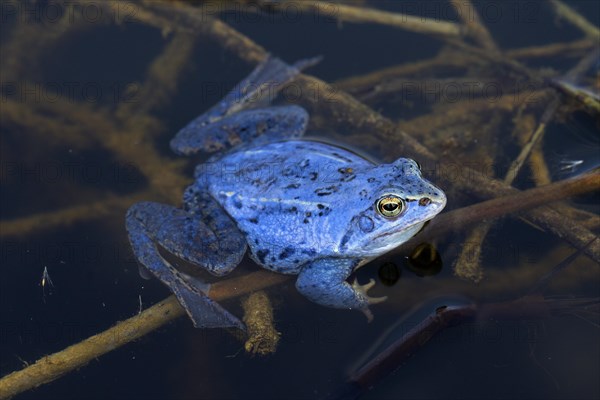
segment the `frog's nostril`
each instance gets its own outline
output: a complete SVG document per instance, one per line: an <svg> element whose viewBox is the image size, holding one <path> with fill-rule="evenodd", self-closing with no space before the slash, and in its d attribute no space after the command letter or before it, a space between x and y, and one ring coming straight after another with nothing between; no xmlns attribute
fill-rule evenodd
<svg viewBox="0 0 600 400"><path fill-rule="evenodd" d="M426 206L432 203L431 199L427 197L424 197L419 200L419 205L422 206Z"/></svg>

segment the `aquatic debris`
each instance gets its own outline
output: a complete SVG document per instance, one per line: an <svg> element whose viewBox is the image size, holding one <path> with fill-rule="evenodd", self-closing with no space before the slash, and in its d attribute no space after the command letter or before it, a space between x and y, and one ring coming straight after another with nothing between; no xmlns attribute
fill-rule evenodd
<svg viewBox="0 0 600 400"><path fill-rule="evenodd" d="M245 350L253 355L257 354L262 356L275 353L281 334L274 327L272 304L264 291L259 291L252 294L243 301L244 315L243 321L246 325L248 334L248 338L245 343Z"/></svg>
<svg viewBox="0 0 600 400"><path fill-rule="evenodd" d="M42 288L43 298L44 304L46 301L46 287L54 287L54 285L51 279L48 271L47 266L44 266L41 282L40 284Z"/></svg>

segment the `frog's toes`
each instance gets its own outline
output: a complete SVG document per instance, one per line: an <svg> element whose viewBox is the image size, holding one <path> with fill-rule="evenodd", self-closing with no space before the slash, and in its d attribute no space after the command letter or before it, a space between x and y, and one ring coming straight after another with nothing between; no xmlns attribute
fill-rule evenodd
<svg viewBox="0 0 600 400"><path fill-rule="evenodd" d="M353 281L352 286L357 292L359 292L365 295L366 298L366 292L375 285L375 283L374 279L370 279L368 283L363 285L359 284L357 279L354 279L354 283Z"/></svg>
<svg viewBox="0 0 600 400"><path fill-rule="evenodd" d="M352 284L352 288L361 295L367 300L368 304L377 304L382 302L386 300L388 296L376 297L372 297L368 296L367 291L372 288L375 284L375 279L370 279L368 283L363 285L359 284L356 278ZM367 315L368 319L370 317Z"/></svg>
<svg viewBox="0 0 600 400"><path fill-rule="evenodd" d="M368 307L365 307L360 310L366 317L368 321L368 323L370 323L372 322L374 318L372 313Z"/></svg>
<svg viewBox="0 0 600 400"><path fill-rule="evenodd" d="M370 278L369 282L363 285L359 284L357 279L355 279L351 286L353 290L366 300L366 305L359 310L366 316L369 323L373 321L373 315L368 306L368 305L380 303L386 300L388 296L378 297L372 297L368 296L367 291L372 288L375 284L375 280Z"/></svg>

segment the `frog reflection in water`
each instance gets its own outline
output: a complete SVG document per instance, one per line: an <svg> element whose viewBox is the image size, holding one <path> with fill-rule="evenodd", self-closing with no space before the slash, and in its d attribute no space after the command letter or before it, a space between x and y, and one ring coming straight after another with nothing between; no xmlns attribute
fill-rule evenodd
<svg viewBox="0 0 600 400"><path fill-rule="evenodd" d="M207 162L196 168L194 181L183 194L183 208L151 202L136 203L127 211L126 224L135 256L143 266L171 289L197 327L245 327L239 320L207 296L209 286L175 268L159 254L157 244L177 257L204 268L214 275L223 276L236 267L249 247L253 260L266 269L285 274L297 274L296 287L303 295L314 302L329 307L361 310L371 319L368 306L386 300L368 296L367 292L374 284L373 280L366 284L345 281L352 272L369 261L395 248L416 234L426 221L438 214L446 204L446 197L441 190L422 178L419 166L413 160L401 158L390 164L378 165L343 148L313 140L301 140L308 121L307 111L296 105L269 107L269 103L280 88L294 78L302 68L312 64L313 60L301 61L292 66L274 58L268 58L218 104L183 128L170 143L177 154L191 155L201 151L216 153Z"/></svg>

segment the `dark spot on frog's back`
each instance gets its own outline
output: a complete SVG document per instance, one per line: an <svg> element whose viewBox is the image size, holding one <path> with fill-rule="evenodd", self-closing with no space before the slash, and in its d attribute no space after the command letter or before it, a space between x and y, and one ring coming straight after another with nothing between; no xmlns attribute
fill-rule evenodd
<svg viewBox="0 0 600 400"><path fill-rule="evenodd" d="M318 173L316 172L311 172L309 175L311 181L315 181L318 177Z"/></svg>
<svg viewBox="0 0 600 400"><path fill-rule="evenodd" d="M260 263L264 264L266 256L269 254L269 250L265 249L261 249L256 252L256 256L260 262Z"/></svg>
<svg viewBox="0 0 600 400"><path fill-rule="evenodd" d="M306 217L303 221L304 225L305 224L309 223L310 220L309 219L312 215L312 213L310 212L305 212L305 217Z"/></svg>
<svg viewBox="0 0 600 400"><path fill-rule="evenodd" d="M238 209L241 209L242 208L242 204L240 200L238 199L234 199L233 202L234 207Z"/></svg>
<svg viewBox="0 0 600 400"><path fill-rule="evenodd" d="M302 250L302 253L309 256L309 257L313 257L316 256L317 253L316 250L312 249L306 249Z"/></svg>
<svg viewBox="0 0 600 400"><path fill-rule="evenodd" d="M292 165L282 169L284 170L280 173L285 177L291 177L289 176L299 177L300 175L300 170L298 167L298 165Z"/></svg>
<svg viewBox="0 0 600 400"><path fill-rule="evenodd" d="M300 187L301 185L298 183L295 183L291 184L285 187L285 189L295 189Z"/></svg>
<svg viewBox="0 0 600 400"><path fill-rule="evenodd" d="M287 208L285 211L289 213L295 213L299 210L296 209L298 208L294 206L290 208Z"/></svg>
<svg viewBox="0 0 600 400"><path fill-rule="evenodd" d="M326 205L321 204L317 204L317 207L319 211L318 214L318 216L322 216L327 215L331 212L331 208L324 206Z"/></svg>
<svg viewBox="0 0 600 400"><path fill-rule="evenodd" d="M249 222L254 224L258 224L258 219L256 218L251 218L250 217Z"/></svg>
<svg viewBox="0 0 600 400"><path fill-rule="evenodd" d="M319 188L315 190L315 193L319 196L326 196L338 191L339 189L339 187L335 185L334 185L323 188Z"/></svg>
<svg viewBox="0 0 600 400"><path fill-rule="evenodd" d="M295 249L291 247L286 247L278 256L280 260L286 259L287 258L291 256L295 253Z"/></svg>

